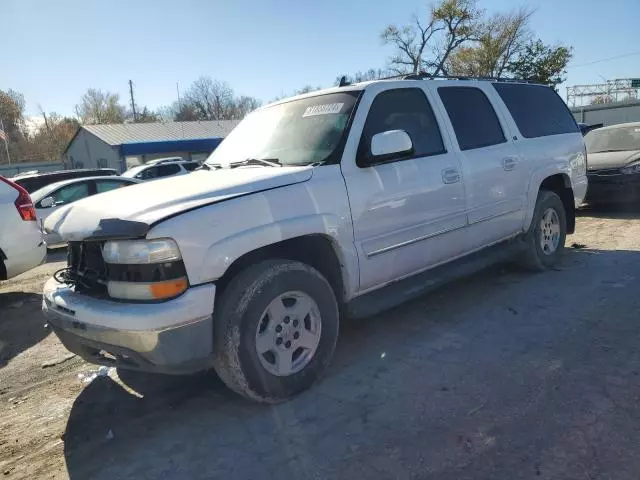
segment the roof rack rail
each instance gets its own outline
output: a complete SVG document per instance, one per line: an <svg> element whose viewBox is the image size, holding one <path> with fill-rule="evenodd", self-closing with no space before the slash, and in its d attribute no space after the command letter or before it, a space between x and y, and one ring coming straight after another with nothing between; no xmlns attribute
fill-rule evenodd
<svg viewBox="0 0 640 480"><path fill-rule="evenodd" d="M402 79L409 80L437 79L452 80L482 80L495 82L516 83L533 83L531 84L540 83L533 80L514 78L495 77L475 76L438 75L434 75L423 72L415 74L407 74L401 77Z"/></svg>
<svg viewBox="0 0 640 480"><path fill-rule="evenodd" d="M423 72L407 74L398 74L378 79L381 80L391 80L395 79L402 80L429 80L433 79L450 80L482 80L495 82L516 83L528 83L535 84L540 83L533 80L514 78L495 77L475 76L440 75L433 75L423 71Z"/></svg>

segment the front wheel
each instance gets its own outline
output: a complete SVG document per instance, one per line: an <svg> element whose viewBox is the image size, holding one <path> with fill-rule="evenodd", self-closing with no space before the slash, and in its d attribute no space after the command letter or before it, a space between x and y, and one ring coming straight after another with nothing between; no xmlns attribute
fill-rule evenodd
<svg viewBox="0 0 640 480"><path fill-rule="evenodd" d="M543 271L552 267L557 264L564 250L566 235L566 214L563 202L557 194L550 191L543 190L539 192L531 225L524 237L526 249L520 259L520 264L526 268L535 271Z"/></svg>
<svg viewBox="0 0 640 480"><path fill-rule="evenodd" d="M299 262L275 259L262 262L243 271L231 281L216 304L214 315L214 368L223 381L232 389L250 399L262 402L277 402L288 398L310 387L325 369L333 354L337 339L339 322L338 305L333 291L327 280L314 268Z"/></svg>

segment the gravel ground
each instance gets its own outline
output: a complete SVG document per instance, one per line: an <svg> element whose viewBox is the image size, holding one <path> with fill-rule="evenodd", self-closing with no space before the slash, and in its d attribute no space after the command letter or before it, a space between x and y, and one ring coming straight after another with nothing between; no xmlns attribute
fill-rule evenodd
<svg viewBox="0 0 640 480"><path fill-rule="evenodd" d="M63 252L52 254L49 263L0 286L0 471L5 478L151 478L286 478L567 479L640 479L640 298L636 290L640 274L640 212L581 211L576 234L567 238L569 248L561 265L554 271L533 275L505 266L496 266L401 307L364 320L343 322L335 358L324 380L311 390L278 407L252 404L227 391L213 373L177 378L112 370L88 383L81 379L98 368L70 357L54 336L43 329L39 293L44 280L62 264Z"/></svg>

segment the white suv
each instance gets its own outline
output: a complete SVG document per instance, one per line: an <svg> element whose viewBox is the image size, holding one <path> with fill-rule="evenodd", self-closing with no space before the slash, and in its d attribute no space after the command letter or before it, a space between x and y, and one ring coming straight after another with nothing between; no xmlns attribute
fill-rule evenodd
<svg viewBox="0 0 640 480"><path fill-rule="evenodd" d="M73 351L92 362L153 371L180 373L213 367L229 387L257 401L279 401L309 387L330 362L337 339L341 314L365 315L408 299L448 279L514 254L531 269L544 270L556 263L575 224L574 205L581 202L587 189L585 147L578 126L559 96L546 86L499 81L419 79L414 77L344 86L303 95L263 107L246 117L206 161L211 171L146 184L84 200L53 214L44 225L70 241L68 267L45 284L43 308L60 339Z"/></svg>
<svg viewBox="0 0 640 480"><path fill-rule="evenodd" d="M122 177L146 181L147 180L154 180L167 177L187 174L197 169L201 165L197 162L193 161L184 161L172 158L162 159L134 167L124 172Z"/></svg>
<svg viewBox="0 0 640 480"><path fill-rule="evenodd" d="M46 247L37 219L36 211L28 193L25 189L0 175L0 280L6 280L42 264L46 256Z"/></svg>

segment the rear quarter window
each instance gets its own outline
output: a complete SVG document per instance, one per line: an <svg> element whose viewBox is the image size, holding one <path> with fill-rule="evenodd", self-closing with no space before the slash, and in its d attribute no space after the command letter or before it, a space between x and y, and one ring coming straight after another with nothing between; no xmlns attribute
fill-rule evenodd
<svg viewBox="0 0 640 480"><path fill-rule="evenodd" d="M493 83L494 87L508 109L523 137L528 138L536 138L546 136L580 132L577 125L567 106L553 89L542 85L513 84L503 83Z"/></svg>

